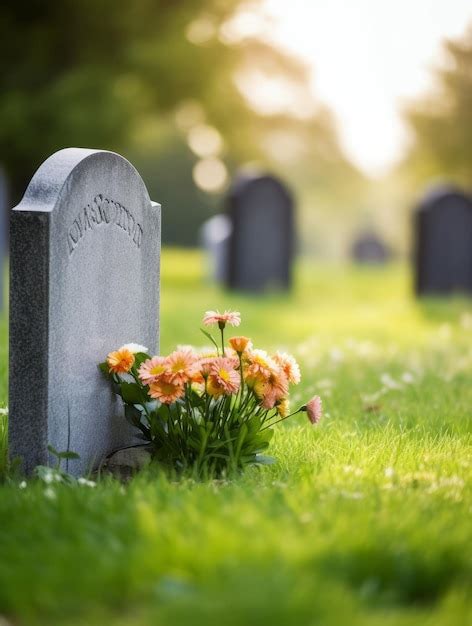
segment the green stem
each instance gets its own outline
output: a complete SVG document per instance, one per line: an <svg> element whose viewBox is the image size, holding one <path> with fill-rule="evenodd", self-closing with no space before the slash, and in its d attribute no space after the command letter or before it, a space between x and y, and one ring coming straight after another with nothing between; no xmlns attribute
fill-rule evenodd
<svg viewBox="0 0 472 626"><path fill-rule="evenodd" d="M224 326L222 326L220 325L221 338L222 348L222 354L223 358L225 356L224 339Z"/></svg>
<svg viewBox="0 0 472 626"><path fill-rule="evenodd" d="M263 428L262 428L260 432L261 432L266 429L272 427L277 424L299 413L303 409L299 409L282 418L270 424L269 424Z"/></svg>

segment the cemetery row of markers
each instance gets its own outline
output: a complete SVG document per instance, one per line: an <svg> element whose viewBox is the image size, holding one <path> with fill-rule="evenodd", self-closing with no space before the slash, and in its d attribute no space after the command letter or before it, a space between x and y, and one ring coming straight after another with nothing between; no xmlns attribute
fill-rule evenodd
<svg viewBox="0 0 472 626"><path fill-rule="evenodd" d="M58 450L75 451L81 458L67 461L70 474L83 474L100 463L111 451L136 443L132 432L125 419L119 419L122 407L96 369L105 354L132 339L146 345L152 354L158 354L158 340L161 207L152 201L139 174L127 160L113 152L66 148L49 157L34 175L20 204L10 212L10 314L9 445L11 457L20 457L25 472L48 462L48 443ZM218 216L203 228L207 243L215 257L219 279L229 287L256 292L275 287L289 289L294 248L294 210L292 196L280 181L270 176L245 176L238 178L229 195L227 216ZM418 293L472 292L472 200L456 189L444 188L428 194L416 212L416 284ZM375 241L368 238L362 243L368 260L378 260ZM28 363L28 393L25 393L24 364Z"/></svg>

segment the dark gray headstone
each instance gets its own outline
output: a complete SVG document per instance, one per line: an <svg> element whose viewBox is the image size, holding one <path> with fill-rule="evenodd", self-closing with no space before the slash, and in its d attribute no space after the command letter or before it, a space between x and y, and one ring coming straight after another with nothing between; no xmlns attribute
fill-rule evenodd
<svg viewBox="0 0 472 626"><path fill-rule="evenodd" d="M472 199L459 189L449 186L440 186L427 193L417 208L415 214L415 286L417 294L441 294L464 293L472 294Z"/></svg>
<svg viewBox="0 0 472 626"><path fill-rule="evenodd" d="M364 232L356 238L352 246L351 253L351 257L356 263L370 265L379 265L384 264L390 260L391 256L391 252L389 248L382 240L382 239L373 232Z"/></svg>
<svg viewBox="0 0 472 626"><path fill-rule="evenodd" d="M207 256L210 270L209 274L211 278L221 283L226 281L227 274L229 247L229 243L232 229L231 222L228 216L220 214L215 216L204 222L200 230L200 242Z"/></svg>
<svg viewBox="0 0 472 626"><path fill-rule="evenodd" d="M227 284L229 288L259 293L272 289L289 289L291 284L291 272L294 253L294 204L291 194L281 181L270 175L244 175L237 177L230 190L228 198L228 211L232 226L229 249Z"/></svg>
<svg viewBox="0 0 472 626"><path fill-rule="evenodd" d="M0 166L0 314L3 310L4 302L4 285L5 263L8 253L8 188L7 179L3 169Z"/></svg>
<svg viewBox="0 0 472 626"><path fill-rule="evenodd" d="M47 443L58 449L76 451L82 458L67 465L72 474L85 473L114 449L132 444L135 438L122 416L121 406L96 366L110 352L129 342L144 344L153 353L157 352L159 303L160 207L151 201L141 177L129 162L115 153L83 149L64 149L48 158L35 174L21 202L11 213L9 441L11 457L22 456L26 473L48 460Z"/></svg>

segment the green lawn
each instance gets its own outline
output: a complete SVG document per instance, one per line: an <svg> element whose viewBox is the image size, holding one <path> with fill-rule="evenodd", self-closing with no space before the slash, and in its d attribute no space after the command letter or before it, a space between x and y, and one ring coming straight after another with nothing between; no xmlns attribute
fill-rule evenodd
<svg viewBox="0 0 472 626"><path fill-rule="evenodd" d="M300 264L293 295L256 298L225 293L206 282L200 255L166 250L162 260L161 348L168 352L177 343L202 344L198 328L203 311L210 308L235 308L243 314L241 330L262 347L289 349L300 359L304 379L293 395L294 405L316 392L323 397L326 416L315 429L301 417L278 427L272 452L279 460L275 466L251 469L233 481L198 483L188 480L173 483L161 476L141 475L126 487L107 479L94 488L28 483L24 489L13 483L0 486L0 614L13 624L124 626L224 624L276 626L299 624L415 626L461 625L472 622L472 601L468 595L472 580L471 518L472 306L464 301L418 303L411 297L407 267L365 270ZM0 407L6 399L7 322L0 317Z"/></svg>

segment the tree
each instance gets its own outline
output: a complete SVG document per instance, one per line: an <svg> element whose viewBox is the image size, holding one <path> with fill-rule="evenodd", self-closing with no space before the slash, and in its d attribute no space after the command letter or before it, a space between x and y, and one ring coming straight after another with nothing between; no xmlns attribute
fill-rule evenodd
<svg viewBox="0 0 472 626"><path fill-rule="evenodd" d="M406 118L412 131L414 143L403 168L410 170L415 179L425 180L432 177L446 177L460 184L467 185L472 184L472 161L471 156L472 134L472 24L465 35L457 41L448 41L444 46L446 62L436 70L436 88L407 109Z"/></svg>

